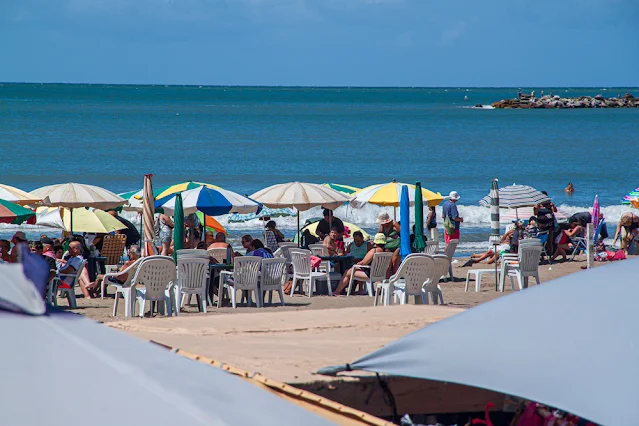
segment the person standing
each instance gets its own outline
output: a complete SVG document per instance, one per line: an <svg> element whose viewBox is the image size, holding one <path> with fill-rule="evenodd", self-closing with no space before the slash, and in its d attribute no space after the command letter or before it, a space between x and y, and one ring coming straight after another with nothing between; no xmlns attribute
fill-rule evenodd
<svg viewBox="0 0 639 426"><path fill-rule="evenodd" d="M548 232L548 238L546 244L546 252L551 257L554 253L554 243L556 218L554 214L557 210L556 206L549 200L534 207L533 211L537 219L537 223L540 233ZM543 191L541 192L545 195L548 194Z"/></svg>
<svg viewBox="0 0 639 426"><path fill-rule="evenodd" d="M445 230L444 234L446 246L453 239L460 240L460 226L464 219L459 214L456 204L460 197L457 191L451 191L449 195L449 199L444 203L442 207ZM451 226L446 226L448 221Z"/></svg>
<svg viewBox="0 0 639 426"><path fill-rule="evenodd" d="M437 225L436 210L435 206L430 206L429 208L429 212L428 214L426 224L427 222L427 230L428 228L430 234L430 238L433 240L437 240Z"/></svg>
<svg viewBox="0 0 639 426"><path fill-rule="evenodd" d="M337 227L338 237L341 239L344 233L344 225L342 221L338 218L333 215L333 211L329 209L324 209L323 214L323 219L319 221L318 225L316 229L316 233L320 240L324 240L330 233L333 227Z"/></svg>

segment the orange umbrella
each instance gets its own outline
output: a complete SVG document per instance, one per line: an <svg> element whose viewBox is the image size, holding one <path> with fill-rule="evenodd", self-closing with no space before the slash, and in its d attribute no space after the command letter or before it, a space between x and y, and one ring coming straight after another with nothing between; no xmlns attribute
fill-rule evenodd
<svg viewBox="0 0 639 426"><path fill-rule="evenodd" d="M223 226L213 217L204 214L198 211L196 213L200 221L204 227L204 233L208 230L216 232L221 232L227 234L227 232Z"/></svg>

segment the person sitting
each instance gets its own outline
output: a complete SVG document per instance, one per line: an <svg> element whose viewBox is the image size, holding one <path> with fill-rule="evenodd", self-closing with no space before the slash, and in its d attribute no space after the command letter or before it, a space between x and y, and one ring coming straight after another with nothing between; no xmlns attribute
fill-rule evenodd
<svg viewBox="0 0 639 426"><path fill-rule="evenodd" d="M129 249L129 258L120 268L120 272L125 270L141 257L140 247L136 245L132 245ZM101 288L101 284L104 279L104 275L102 274L97 276L95 281L91 283L86 287L88 292L90 293L92 297L97 297ZM111 276L107 278L107 281L114 284L124 284L128 278L129 273L125 273L114 277Z"/></svg>
<svg viewBox="0 0 639 426"><path fill-rule="evenodd" d="M584 228L577 222L572 222L569 229L567 230L560 231L560 235L556 238L556 248L551 260L555 260L560 254L562 256L564 263L567 259L567 251L570 249L571 239L572 238L583 234Z"/></svg>
<svg viewBox="0 0 639 426"><path fill-rule="evenodd" d="M503 235L497 248L496 253L492 248L483 253L472 254L468 262L462 266L469 266L475 263L479 263L487 259L488 259L487 264L493 264L497 259L500 256L504 253L516 253L517 251L513 251L513 246L511 245L512 237L518 229L523 233L523 222L518 221L517 225Z"/></svg>
<svg viewBox="0 0 639 426"><path fill-rule="evenodd" d="M14 244L10 252L8 263L16 263L20 260L18 259L19 247L20 245L27 244L27 239L25 234L21 231L17 231L13 236L11 242Z"/></svg>
<svg viewBox="0 0 639 426"><path fill-rule="evenodd" d="M275 238L278 243L283 242L285 241L285 237L279 229L277 229L277 225L275 221L271 220L269 221L268 221L265 227L265 230L273 232Z"/></svg>
<svg viewBox="0 0 639 426"><path fill-rule="evenodd" d="M352 256L355 261L359 261L363 260L366 255L371 248L371 243L364 241L363 235L361 231L355 231L353 234L353 242L349 244L346 250L347 254Z"/></svg>
<svg viewBox="0 0 639 426"><path fill-rule="evenodd" d="M58 260L58 270L59 274L65 274L70 275L64 277L61 283L71 287L74 285L75 275L78 269L84 260L83 256L81 254L82 247L80 242L76 241L70 241L68 248L68 254L62 259ZM88 298L92 298L91 294L87 291L85 282L80 277L78 284L84 297Z"/></svg>
<svg viewBox="0 0 639 426"><path fill-rule="evenodd" d="M205 241L206 247L207 247L215 242L215 237L213 232L211 231L207 231L205 234Z"/></svg>
<svg viewBox="0 0 639 426"><path fill-rule="evenodd" d="M339 231L338 227L333 227L328 235L324 238L323 244L327 247L329 256L344 256L345 252L344 248L339 246L337 240L339 235Z"/></svg>
<svg viewBox="0 0 639 426"><path fill-rule="evenodd" d="M222 232L218 232L215 236L215 242L209 245L207 249L218 248L226 248L227 252L225 259L226 262L232 262L235 256L231 245L226 242L226 235Z"/></svg>
<svg viewBox="0 0 639 426"><path fill-rule="evenodd" d="M57 271L57 266L56 257L53 248L53 240L45 236L45 237L40 239L42 240L34 242L34 246L36 250L36 253L40 254L43 258L48 263L49 267L49 275L47 281L51 281L55 276Z"/></svg>
<svg viewBox="0 0 639 426"><path fill-rule="evenodd" d="M247 234L247 235L242 236L241 241L242 247L246 250L245 254L248 255L248 254L251 250L251 242L253 241L253 237L252 236ZM240 256L242 256L242 254L236 251L235 250L234 255L235 257Z"/></svg>
<svg viewBox="0 0 639 426"><path fill-rule="evenodd" d="M10 243L9 241L5 239L1 239L0 242L0 263L9 263L10 261Z"/></svg>
<svg viewBox="0 0 639 426"><path fill-rule="evenodd" d="M539 233L539 229L537 225L537 221L536 216L532 216L529 218L528 225L525 227L524 232L524 239L532 238L536 238L537 237Z"/></svg>
<svg viewBox="0 0 639 426"><path fill-rule="evenodd" d="M333 216L333 211L329 209L324 209L323 214L324 218L320 220L316 229L316 233L321 240L323 240L327 237L334 227L337 228L338 238L342 238L344 233L344 225L342 221L338 218Z"/></svg>
<svg viewBox="0 0 639 426"><path fill-rule="evenodd" d="M271 251L263 245L262 241L258 239L252 239L247 250L249 250L246 255L249 256L256 256L268 259L274 257Z"/></svg>
<svg viewBox="0 0 639 426"><path fill-rule="evenodd" d="M204 241L200 241L197 245L196 249L201 250L207 250L207 243Z"/></svg>
<svg viewBox="0 0 639 426"><path fill-rule="evenodd" d="M336 295L340 295L343 290L348 286L352 275L354 280L360 280L367 281L370 277L370 268L356 269L353 267L346 271L342 279L342 280L333 294ZM374 244L372 248L367 252L363 259L356 263L356 265L365 266L370 266L372 262L375 253L380 253L385 251L386 240L386 236L381 233L376 234L373 242Z"/></svg>

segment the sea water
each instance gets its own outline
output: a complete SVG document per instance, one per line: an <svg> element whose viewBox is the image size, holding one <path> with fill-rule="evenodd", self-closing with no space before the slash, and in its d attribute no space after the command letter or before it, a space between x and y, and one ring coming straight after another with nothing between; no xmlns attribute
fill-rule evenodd
<svg viewBox="0 0 639 426"><path fill-rule="evenodd" d="M72 181L98 185L119 193L142 188L143 173L153 173L156 187L191 179L209 182L246 195L269 185L296 180L310 182L336 182L360 187L393 180L412 183L419 180L425 188L444 194L456 189L460 194L459 210L464 219L459 254L485 249L489 231L489 211L477 202L488 193L492 178L499 178L500 185L525 184L547 191L557 205L568 213L587 210L597 194L609 224L630 208L619 205L623 195L639 186L633 171L639 115L638 109L505 110L472 107L516 96L519 88L322 88L17 84L0 84L0 182L30 190L45 185ZM521 88L563 96L639 94L635 88ZM368 206L360 210L344 205L335 214L374 233L378 206ZM234 224L220 217L234 241L244 233L260 233L262 222ZM289 236L295 233L296 218L277 218L278 226ZM50 236L58 231L22 227L31 239L45 232ZM302 214L302 220L322 215L318 208ZM563 192L569 181L577 188L572 198ZM11 236L16 228L1 226L0 237Z"/></svg>

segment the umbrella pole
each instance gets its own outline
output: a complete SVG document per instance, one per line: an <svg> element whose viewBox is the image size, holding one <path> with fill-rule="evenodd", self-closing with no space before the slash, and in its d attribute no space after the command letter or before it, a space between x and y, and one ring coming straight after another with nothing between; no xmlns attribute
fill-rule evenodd
<svg viewBox="0 0 639 426"><path fill-rule="evenodd" d="M70 208L70 233L72 237L73 235L73 208Z"/></svg>
<svg viewBox="0 0 639 426"><path fill-rule="evenodd" d="M300 212L298 209L297 214L297 228L298 244L298 248L302 247L301 246L301 242L300 225Z"/></svg>

